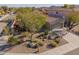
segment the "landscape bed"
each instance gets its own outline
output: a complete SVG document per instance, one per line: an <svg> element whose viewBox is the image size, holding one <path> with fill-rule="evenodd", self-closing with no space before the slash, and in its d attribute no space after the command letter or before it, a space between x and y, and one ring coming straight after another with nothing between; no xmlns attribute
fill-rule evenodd
<svg viewBox="0 0 79 59"><path fill-rule="evenodd" d="M79 25L75 26L75 27L71 29L71 32L77 35L79 35Z"/></svg>
<svg viewBox="0 0 79 59"><path fill-rule="evenodd" d="M37 53L36 53L37 49L28 48L24 45L26 45L26 42L15 46L10 48L8 51L5 52L10 53L16 54L21 53L19 54L23 53L30 54L28 53L32 54L38 54L49 50L52 49L56 48L68 43L66 40L62 39L61 38L59 45L59 46L51 48L47 48L46 45L43 46L39 48L39 52Z"/></svg>

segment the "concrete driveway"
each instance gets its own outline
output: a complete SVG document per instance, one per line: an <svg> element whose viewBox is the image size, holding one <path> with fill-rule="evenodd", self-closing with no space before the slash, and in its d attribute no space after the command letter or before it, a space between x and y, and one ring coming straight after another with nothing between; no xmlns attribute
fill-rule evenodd
<svg viewBox="0 0 79 59"><path fill-rule="evenodd" d="M63 35L63 39L65 39L68 43L64 45L57 47L48 51L41 53L40 54L48 55L46 54L51 55L62 55L74 50L78 48L79 48L79 37L76 35L72 33L70 33L66 34L64 37Z"/></svg>

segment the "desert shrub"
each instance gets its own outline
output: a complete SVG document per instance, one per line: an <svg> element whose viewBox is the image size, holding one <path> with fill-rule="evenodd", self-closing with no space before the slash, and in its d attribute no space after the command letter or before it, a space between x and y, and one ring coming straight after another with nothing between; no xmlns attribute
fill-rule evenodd
<svg viewBox="0 0 79 59"><path fill-rule="evenodd" d="M30 40L35 43L37 43L37 40L35 39Z"/></svg>
<svg viewBox="0 0 79 59"><path fill-rule="evenodd" d="M48 43L48 47L52 47L50 48L54 47L57 47L58 46L57 42L56 42L53 40Z"/></svg>
<svg viewBox="0 0 79 59"><path fill-rule="evenodd" d="M8 42L10 45L15 45L19 44L19 42L18 38L15 38L14 36L10 36L12 37L9 37Z"/></svg>
<svg viewBox="0 0 79 59"><path fill-rule="evenodd" d="M10 31L8 27L5 27L3 30L3 34L6 35L10 35Z"/></svg>
<svg viewBox="0 0 79 59"><path fill-rule="evenodd" d="M32 39L31 41L27 43L27 47L34 48L39 48L37 47L43 46L43 42L41 40L37 39Z"/></svg>
<svg viewBox="0 0 79 59"><path fill-rule="evenodd" d="M29 33L28 32L24 32L20 34L24 37L29 36Z"/></svg>
<svg viewBox="0 0 79 59"><path fill-rule="evenodd" d="M54 39L55 42L58 43L60 42L60 38L58 38Z"/></svg>
<svg viewBox="0 0 79 59"><path fill-rule="evenodd" d="M37 43L39 46L43 46L43 41L39 40L38 39Z"/></svg>
<svg viewBox="0 0 79 59"><path fill-rule="evenodd" d="M33 39L32 42L33 42L40 46L43 46L43 41L42 41L39 39Z"/></svg>

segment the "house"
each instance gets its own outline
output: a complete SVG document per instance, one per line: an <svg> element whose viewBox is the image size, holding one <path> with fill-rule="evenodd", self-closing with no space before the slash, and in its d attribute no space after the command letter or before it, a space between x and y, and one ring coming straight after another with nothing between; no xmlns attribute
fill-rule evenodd
<svg viewBox="0 0 79 59"><path fill-rule="evenodd" d="M53 8L49 7L43 7L39 9L41 10L39 11L42 11L44 15L45 13L47 16L46 25L50 31L51 30L57 28L63 28L64 27L65 17L64 13L61 12L63 11L57 10L61 8L59 8L51 7ZM42 31L45 31L43 29L45 28L43 27Z"/></svg>
<svg viewBox="0 0 79 59"><path fill-rule="evenodd" d="M63 28L64 24L64 19L60 18L52 17L48 17L47 22L47 26L49 29L50 30L57 28Z"/></svg>

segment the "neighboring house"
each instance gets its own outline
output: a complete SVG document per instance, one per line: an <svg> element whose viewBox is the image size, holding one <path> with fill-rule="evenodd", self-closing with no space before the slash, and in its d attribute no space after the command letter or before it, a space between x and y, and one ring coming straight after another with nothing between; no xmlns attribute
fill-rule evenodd
<svg viewBox="0 0 79 59"><path fill-rule="evenodd" d="M57 12L50 12L49 11L48 16L58 18L64 18L65 17L64 14L56 11Z"/></svg>

